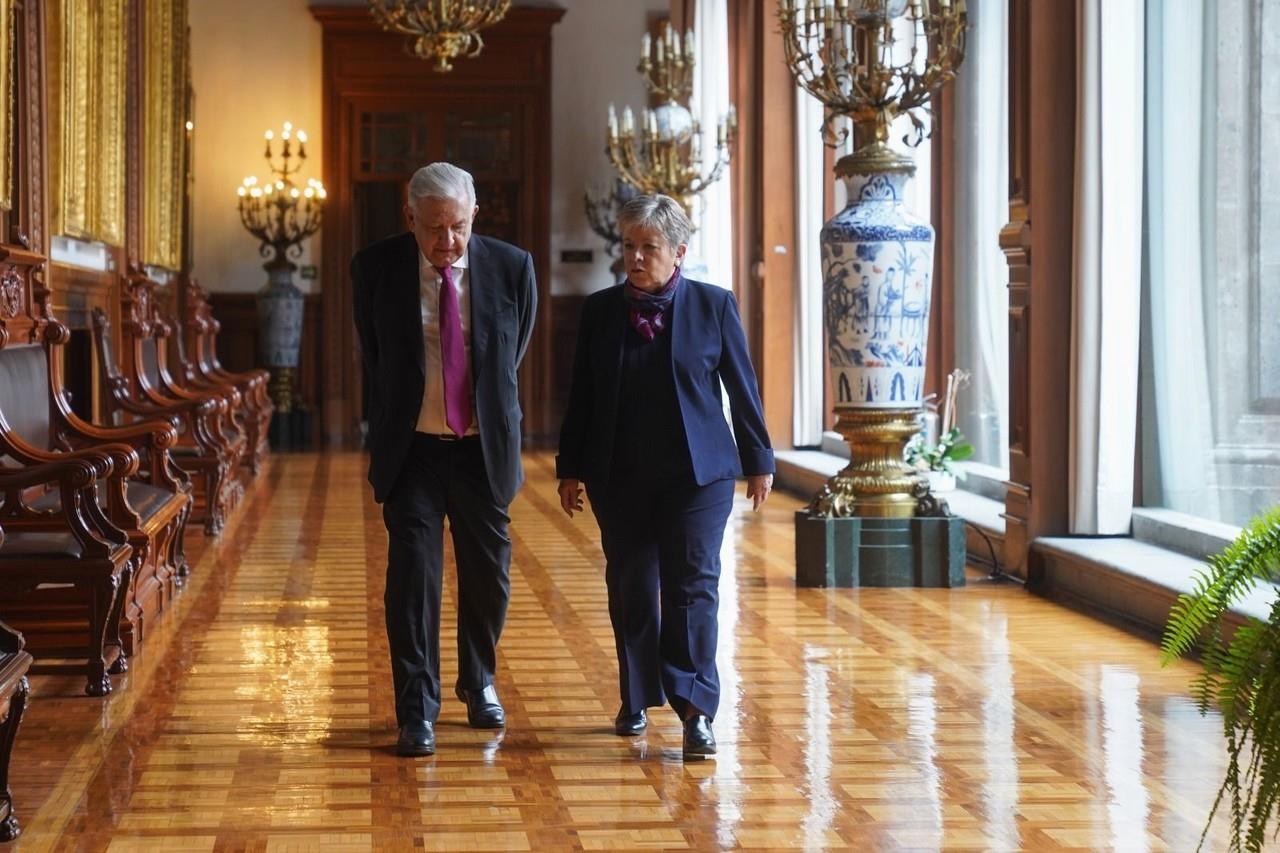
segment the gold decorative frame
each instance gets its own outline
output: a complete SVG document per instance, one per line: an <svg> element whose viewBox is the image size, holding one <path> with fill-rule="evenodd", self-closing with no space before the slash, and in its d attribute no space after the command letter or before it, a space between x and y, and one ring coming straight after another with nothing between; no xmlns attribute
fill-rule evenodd
<svg viewBox="0 0 1280 853"><path fill-rule="evenodd" d="M125 125L127 38L126 8L129 0L55 0L48 5L48 42L50 171L52 204L50 212L52 233L116 244L123 242L125 211Z"/></svg>
<svg viewBox="0 0 1280 853"><path fill-rule="evenodd" d="M49 120L51 198L50 211L50 233L88 239L92 236L87 211L90 140L89 89L92 71L89 53L91 42L90 4L85 0L56 0L47 5L47 28Z"/></svg>
<svg viewBox="0 0 1280 853"><path fill-rule="evenodd" d="M95 102L92 108L94 137L93 154L95 160L90 181L89 214L96 239L115 245L123 244L125 227L126 157L126 109L128 42L128 0L94 0L98 38L95 60L97 75L95 79Z"/></svg>
<svg viewBox="0 0 1280 853"><path fill-rule="evenodd" d="M143 86L142 219L141 259L144 264L177 271L182 264L182 207L185 184L184 176L188 34L187 29L186 0L144 0Z"/></svg>
<svg viewBox="0 0 1280 853"><path fill-rule="evenodd" d="M15 61L15 24L13 0L0 0L0 140L4 140L4 151L0 156L0 210L11 210L13 205L13 179L14 175L10 140L14 131L15 85L14 65Z"/></svg>

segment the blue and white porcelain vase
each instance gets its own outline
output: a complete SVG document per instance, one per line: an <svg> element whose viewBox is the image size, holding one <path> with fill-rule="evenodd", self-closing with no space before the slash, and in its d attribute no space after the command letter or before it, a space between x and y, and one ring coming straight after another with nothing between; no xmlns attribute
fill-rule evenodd
<svg viewBox="0 0 1280 853"><path fill-rule="evenodd" d="M305 303L305 295L292 281L293 265L268 266L268 284L258 292L257 300L260 359L272 373L271 392L277 411L284 413L292 410L292 375L299 362Z"/></svg>
<svg viewBox="0 0 1280 853"><path fill-rule="evenodd" d="M849 204L824 225L821 235L824 287L824 310L835 409L918 409L922 406L933 261L934 230L927 221L908 210L903 199L911 172L902 167L896 170L844 175Z"/></svg>

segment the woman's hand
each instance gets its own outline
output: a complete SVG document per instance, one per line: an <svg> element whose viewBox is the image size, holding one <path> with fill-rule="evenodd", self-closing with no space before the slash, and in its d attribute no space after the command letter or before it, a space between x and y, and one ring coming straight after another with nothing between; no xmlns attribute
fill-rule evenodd
<svg viewBox="0 0 1280 853"><path fill-rule="evenodd" d="M746 497L753 499L753 511L758 511L767 499L771 492L774 478L774 474L765 474L761 475L754 475L747 477L747 486ZM562 496L563 494L563 483L562 485Z"/></svg>
<svg viewBox="0 0 1280 853"><path fill-rule="evenodd" d="M571 519L575 511L583 512L582 491L579 480L573 479L565 479L560 481L558 489L561 507Z"/></svg>

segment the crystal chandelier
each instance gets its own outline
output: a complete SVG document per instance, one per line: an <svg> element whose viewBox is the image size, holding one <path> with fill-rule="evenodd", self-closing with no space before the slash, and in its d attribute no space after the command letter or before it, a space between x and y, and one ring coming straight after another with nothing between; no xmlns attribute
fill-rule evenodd
<svg viewBox="0 0 1280 853"><path fill-rule="evenodd" d="M709 166L704 164L700 124L688 107L693 85L693 73L696 62L693 32L686 31L682 39L668 26L656 41L645 33L642 43L642 56L638 68L651 95L662 102L659 107L643 110L638 126L630 107L624 108L620 122L614 106L609 105L606 154L622 179L642 193L660 193L679 200L690 215L697 196L723 176L737 132L736 112L732 106L718 122L715 151Z"/></svg>
<svg viewBox="0 0 1280 853"><path fill-rule="evenodd" d="M414 37L410 50L418 58L434 61L434 71L451 72L453 59L460 56L476 57L485 45L478 31L502 20L511 7L511 0L369 0L370 11L375 19L385 30L403 33Z"/></svg>

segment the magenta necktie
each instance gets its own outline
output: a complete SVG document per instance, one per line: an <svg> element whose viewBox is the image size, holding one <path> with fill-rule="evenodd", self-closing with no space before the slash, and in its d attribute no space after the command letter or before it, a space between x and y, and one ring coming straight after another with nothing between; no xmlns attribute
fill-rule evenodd
<svg viewBox="0 0 1280 853"><path fill-rule="evenodd" d="M446 422L455 435L463 436L471 425L472 413L471 391L467 376L466 357L458 297L454 284L452 267L435 267L442 279L439 306L439 321L440 343Z"/></svg>

